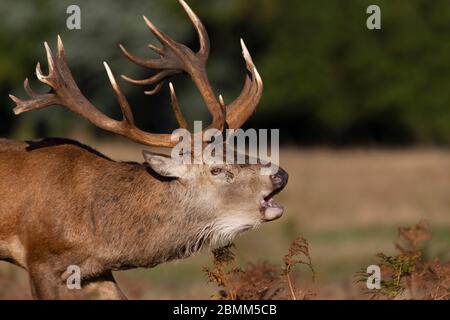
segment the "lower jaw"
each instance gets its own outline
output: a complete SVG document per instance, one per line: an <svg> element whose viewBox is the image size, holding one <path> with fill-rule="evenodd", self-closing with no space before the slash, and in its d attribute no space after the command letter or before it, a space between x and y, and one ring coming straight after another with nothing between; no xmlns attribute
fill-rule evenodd
<svg viewBox="0 0 450 320"><path fill-rule="evenodd" d="M264 208L266 209L262 212L263 214L263 220L267 222L270 221L272 221L278 219L282 216L283 212L283 208L279 207L267 207L269 208Z"/></svg>

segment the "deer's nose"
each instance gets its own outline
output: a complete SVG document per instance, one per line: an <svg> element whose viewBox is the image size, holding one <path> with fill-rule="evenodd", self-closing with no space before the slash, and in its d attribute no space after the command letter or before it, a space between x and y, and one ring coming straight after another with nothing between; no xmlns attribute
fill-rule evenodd
<svg viewBox="0 0 450 320"><path fill-rule="evenodd" d="M273 183L276 188L280 188L285 187L288 181L288 173L281 168L280 167L278 171L276 174L272 175L271 176L272 183Z"/></svg>

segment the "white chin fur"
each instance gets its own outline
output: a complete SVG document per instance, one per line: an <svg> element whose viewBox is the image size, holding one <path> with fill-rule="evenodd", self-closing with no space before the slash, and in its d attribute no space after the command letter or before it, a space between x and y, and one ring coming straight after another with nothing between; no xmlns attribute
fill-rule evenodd
<svg viewBox="0 0 450 320"><path fill-rule="evenodd" d="M260 222L245 215L236 215L220 219L214 223L213 232L212 232L210 244L214 247L222 245L227 244L233 241L235 237L246 230L253 229L259 226Z"/></svg>
<svg viewBox="0 0 450 320"><path fill-rule="evenodd" d="M272 221L277 219L281 217L283 213L283 208L279 207L268 207L270 208L266 208L264 214L264 220L267 221Z"/></svg>

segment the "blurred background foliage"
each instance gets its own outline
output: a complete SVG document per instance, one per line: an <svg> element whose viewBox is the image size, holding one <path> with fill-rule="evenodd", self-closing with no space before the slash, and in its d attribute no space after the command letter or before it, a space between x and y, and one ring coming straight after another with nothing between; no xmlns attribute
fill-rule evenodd
<svg viewBox="0 0 450 320"><path fill-rule="evenodd" d="M448 146L450 142L450 13L448 0L349 1L327 0L217 0L211 1L189 0L190 4L204 22L210 34L212 46L208 72L217 94L222 93L229 103L240 93L245 70L238 38L243 37L266 84L261 105L246 126L258 128L280 128L282 143L312 145L408 145L413 144ZM16 117L11 112L13 104L8 98L8 93L25 97L21 84L25 77L32 78L36 61L45 62L45 52L42 43L47 40L54 49L57 33L63 37L69 63L82 91L100 109L114 117L120 117L119 109L102 66L102 60L108 61L116 76L126 74L136 78L147 78L151 71L133 65L124 58L117 47L118 42L125 45L135 54L144 57L152 55L146 44L156 42L141 18L144 13L161 29L192 48L197 48L197 38L193 28L177 1L135 0L122 1L52 0L35 0L30 1L2 0L0 6L0 135L26 139L47 136L66 136L75 131L110 137L59 106ZM122 82L122 86L134 108L138 125L150 131L163 132L174 130L176 124L170 109L167 88L154 98L143 95L144 88ZM187 118L209 120L199 95L186 75L174 79L182 108ZM366 8L371 4L380 5L382 12L382 30L372 32L366 28ZM81 7L82 30L69 31L66 27L66 7L74 3ZM47 90L33 79L33 88Z"/></svg>

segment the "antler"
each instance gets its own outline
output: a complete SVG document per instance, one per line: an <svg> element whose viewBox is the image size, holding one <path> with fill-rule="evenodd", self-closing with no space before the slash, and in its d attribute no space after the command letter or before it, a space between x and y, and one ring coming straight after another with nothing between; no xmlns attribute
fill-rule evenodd
<svg viewBox="0 0 450 320"><path fill-rule="evenodd" d="M247 71L248 73L243 88L239 97L226 107L226 121L230 129L236 129L241 127L254 112L262 96L263 88L263 84L262 79L254 64L251 56L242 38L241 40L241 45L243 52L243 56L246 62Z"/></svg>
<svg viewBox="0 0 450 320"><path fill-rule="evenodd" d="M195 53L185 46L176 42L160 31L144 16L146 24L162 44L162 48L151 45L148 46L160 55L160 59L141 59L128 52L124 47L120 46L125 55L134 63L158 71L154 76L143 80L134 80L124 76L122 77L131 83L143 85L154 84L155 88L145 93L150 95L159 91L167 78L183 71L189 74L196 85L212 117L212 124L201 133L210 128L214 128L222 131L227 121L229 128L238 128L250 117L259 102L262 92L262 81L254 65L251 57L242 40L241 44L248 71L244 87L239 97L227 107L220 95L218 101L214 94L206 73L206 65L210 49L208 36L204 26L196 15L183 0L179 0L195 27L199 36L200 44L199 52ZM76 83L67 64L62 40L58 35L57 46L57 54L55 58L47 43L44 43L47 55L49 74L43 75L39 62L36 67L36 75L39 80L52 88L51 93L37 94L30 87L27 78L24 83L24 88L30 99L22 100L12 95L9 97L17 104L13 110L16 115L30 111L45 108L52 105L61 105L78 114L100 128L126 137L137 142L147 145L166 147L173 147L179 141L172 141L170 134L156 134L143 131L135 126L132 112L128 102L106 62L104 64L108 76L119 103L123 116L122 120L118 121L108 117L100 111L84 97ZM172 107L180 128L187 128L187 124L181 112L173 85L169 83Z"/></svg>
<svg viewBox="0 0 450 320"><path fill-rule="evenodd" d="M148 68L158 70L157 74L145 80L135 80L123 75L122 78L130 83L142 85L155 85L153 90L144 92L148 95L152 95L160 91L165 79L170 76L180 73L183 71L189 74L197 87L208 109L212 116L212 123L209 128L214 128L223 130L225 121L224 111L216 98L208 79L206 72L206 64L209 56L210 48L210 44L208 35L204 26L196 15L191 9L183 0L178 0L194 25L199 37L200 48L197 53L192 52L189 48L182 44L176 42L167 35L156 28L152 22L143 16L145 23L161 44L162 48L150 44L149 47L159 55L160 59L143 59L133 55L122 45L119 45L121 49L128 59L138 65Z"/></svg>
<svg viewBox="0 0 450 320"><path fill-rule="evenodd" d="M39 80L52 88L52 93L42 94L37 94L30 88L28 79L25 80L24 87L30 99L26 100L22 100L12 95L9 97L17 104L13 110L16 115L34 110L45 108L52 105L61 105L78 114L100 128L126 137L134 141L147 145L153 146L172 147L176 145L177 141L171 141L171 134L157 134L144 132L136 127L131 109L127 101L106 62L104 64L106 70L113 89L117 97L123 116L122 120L118 121L108 117L100 111L84 97L77 85L71 73L66 61L64 47L60 36L58 36L57 43L57 54L55 58L50 48L47 43L44 43L47 55L49 70L49 75L44 75L42 71L39 62L36 67L36 75Z"/></svg>
<svg viewBox="0 0 450 320"><path fill-rule="evenodd" d="M122 75L123 79L131 83L141 85L155 85L154 89L150 91L145 91L146 94L151 95L159 92L165 79L170 76L184 71L189 74L201 93L203 99L213 117L213 122L210 126L217 128L222 121L222 114L225 108L226 114L226 120L229 128L238 128L251 116L259 102L262 94L263 86L262 80L242 39L241 44L248 72L243 90L238 98L229 105L224 108L219 108L221 104L215 97L207 77L205 67L209 56L210 48L209 38L205 28L201 21L184 0L178 0L183 7L195 27L199 37L200 47L198 53L193 53L190 49L183 45L175 42L164 33L159 30L144 16L144 20L148 27L162 45L162 49L151 44L147 45L160 56L160 59L143 59L130 53L124 46L120 45L121 49L128 59L136 64L151 69L159 70L155 75L147 79L139 80L130 79L129 77Z"/></svg>

